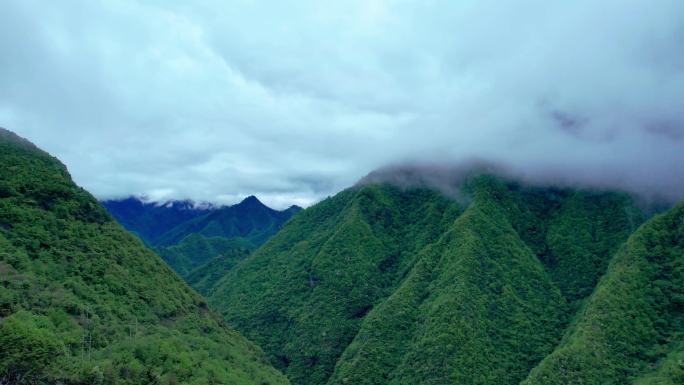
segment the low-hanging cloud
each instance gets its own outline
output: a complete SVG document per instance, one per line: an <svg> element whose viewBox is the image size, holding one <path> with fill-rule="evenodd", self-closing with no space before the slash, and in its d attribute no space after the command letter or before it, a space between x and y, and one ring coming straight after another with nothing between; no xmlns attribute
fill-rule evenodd
<svg viewBox="0 0 684 385"><path fill-rule="evenodd" d="M679 0L531 1L362 1L204 2L117 0L47 2L34 0L5 0L0 5L0 123L64 160L76 181L103 199L134 194L160 199L186 198L228 204L253 193L274 206L306 205L350 185L370 171L387 164L413 162L453 163L477 157L530 174L552 173L555 178L579 183L600 181L677 200L684 197L684 40L684 2Z"/></svg>

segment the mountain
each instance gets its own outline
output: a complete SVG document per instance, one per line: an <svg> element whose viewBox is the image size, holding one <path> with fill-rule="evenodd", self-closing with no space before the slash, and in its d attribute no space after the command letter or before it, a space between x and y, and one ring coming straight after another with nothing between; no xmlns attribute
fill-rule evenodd
<svg viewBox="0 0 684 385"><path fill-rule="evenodd" d="M204 207L195 205L192 201L187 200L181 201L172 201L161 204L154 202L147 202L135 197L128 197L128 198L116 200L107 200L100 202L117 221L130 231L136 234L149 245L156 245L159 237L176 226L196 217L207 213L211 210L211 206Z"/></svg>
<svg viewBox="0 0 684 385"><path fill-rule="evenodd" d="M0 130L0 272L0 384L11 384L286 384L288 380L268 364L260 349L230 328L208 308L204 299L192 290L152 251L113 220L91 195L73 183L64 165L27 141L5 130Z"/></svg>
<svg viewBox="0 0 684 385"><path fill-rule="evenodd" d="M289 222L272 239L226 272L208 291L209 301L233 326L262 347L273 362L295 384L518 384L554 351L608 267L611 257L645 218L631 197L623 193L525 185L490 174L473 174L463 179L458 196L448 197L433 189L418 187L397 187L383 182L354 186L301 212Z"/></svg>
<svg viewBox="0 0 684 385"><path fill-rule="evenodd" d="M157 250L162 258L183 277L187 277L190 272L218 258L228 255L234 257L238 255L246 256L245 250L250 251L255 249L274 235L291 216L300 211L301 207L293 206L283 211L276 211L264 205L255 196L250 196L238 204L214 209L205 214L182 223L163 234L158 241Z"/></svg>
<svg viewBox="0 0 684 385"><path fill-rule="evenodd" d="M290 217L302 209L296 205L282 211L274 210L266 206L254 196L250 196L234 206L198 208L190 201L175 201L164 204L144 203L134 198L118 201L104 201L104 205L123 226L142 237L147 243L155 247L160 256L177 272L184 277L194 270L216 258L226 255L243 255L242 250L250 251L258 247L275 234Z"/></svg>
<svg viewBox="0 0 684 385"><path fill-rule="evenodd" d="M281 228L282 224L294 214L302 209L294 205L285 211L276 211L266 206L253 196L249 196L237 205L227 206L213 210L206 214L180 224L168 231L160 237L157 243L160 246L164 246L176 244L191 234L199 234L206 237L242 238L254 246L260 246Z"/></svg>
<svg viewBox="0 0 684 385"><path fill-rule="evenodd" d="M523 385L548 384L590 384L617 385L631 382L636 385L664 385L684 384L684 201L665 213L652 218L630 237L613 258L607 271L559 346L533 370Z"/></svg>

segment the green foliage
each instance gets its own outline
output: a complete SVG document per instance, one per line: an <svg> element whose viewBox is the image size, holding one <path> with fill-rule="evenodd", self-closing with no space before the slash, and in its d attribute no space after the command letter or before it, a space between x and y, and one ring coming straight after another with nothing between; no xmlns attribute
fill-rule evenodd
<svg viewBox="0 0 684 385"><path fill-rule="evenodd" d="M643 218L626 203L629 198L618 194L598 193L589 194L581 192L575 192L562 202L558 212L550 221L546 241L548 248L543 257L548 265L552 278L569 301L576 301L589 295L605 270L611 257L623 241L627 238Z"/></svg>
<svg viewBox="0 0 684 385"><path fill-rule="evenodd" d="M222 277L226 276L229 271L240 261L244 259L248 256L250 251L246 249L235 248L227 251L219 255L203 265L191 271L185 278L188 284L203 295L208 294Z"/></svg>
<svg viewBox="0 0 684 385"><path fill-rule="evenodd" d="M348 190L298 215L255 254L239 264L220 281L211 297L217 308L223 309L229 321L252 336L288 374L293 381L301 383L321 383L327 379L342 351L355 335L364 316L378 300L387 296L411 267L414 249L434 241L446 217L453 216L461 210L457 205L433 192L419 191L404 193L391 189L370 188L360 191Z"/></svg>
<svg viewBox="0 0 684 385"><path fill-rule="evenodd" d="M641 376L636 380L634 381L634 385L675 385L684 384L684 344L680 344L679 348L675 348L662 360L658 362L654 370Z"/></svg>
<svg viewBox="0 0 684 385"><path fill-rule="evenodd" d="M355 186L296 215L282 230L250 255L250 248L262 243L280 227L267 214L244 221L249 211L262 209L253 199L231 216L198 217L172 232L161 253L193 285L203 292L232 325L261 345L266 354L222 323L207 307L206 303L136 238L122 230L86 192L73 185L64 166L26 141L0 130L0 322L0 383L129 384L280 384L288 381L267 363L267 357L297 384L484 384L671 385L684 383L684 202L638 227L643 217L626 194L525 186L484 174L466 179L459 202L427 189L400 189L386 185Z"/></svg>
<svg viewBox="0 0 684 385"><path fill-rule="evenodd" d="M45 370L49 367L50 361L65 354L65 348L49 326L51 322L45 317L37 317L25 311L20 311L0 320L0 373L4 373L5 380L14 383L34 382L45 375Z"/></svg>
<svg viewBox="0 0 684 385"><path fill-rule="evenodd" d="M552 349L559 335L563 302L558 290L554 288L541 263L514 231L500 206L495 204L488 189L480 187L469 207L444 233L437 242L422 251L413 272L396 291L365 318L360 331L341 357L328 384L429 384L462 383L509 384L518 382L529 371L530 367Z"/></svg>
<svg viewBox="0 0 684 385"><path fill-rule="evenodd" d="M181 223L159 237L157 250L160 255L178 274L187 279L191 271L198 270L208 272L213 278L204 279L197 273L188 281L192 284L196 282L200 291L204 291L219 278L217 272L225 272L237 262L236 257L245 258L245 251L249 252L262 244L275 234L290 217L301 210L298 206L293 206L283 211L272 210L252 196L236 205L211 210L206 214ZM218 268L217 271L208 270L209 267ZM204 265L208 265L206 269L200 270Z"/></svg>
<svg viewBox="0 0 684 385"><path fill-rule="evenodd" d="M399 189L384 184L353 187L308 209L293 219L271 240L233 268L210 289L210 302L239 330L262 346L273 362L296 384L431 384L454 383L517 384L558 344L573 313L605 270L610 256L642 220L630 198L621 194L520 186L491 176L475 176L464 182L462 203L425 189Z"/></svg>
<svg viewBox="0 0 684 385"><path fill-rule="evenodd" d="M88 193L74 185L63 165L31 144L6 131L0 131L0 183L3 191L0 200L0 383L129 384L238 384L287 383L283 376L267 364L260 350L228 327L208 309L204 299L190 289L152 252L138 239L121 228Z"/></svg>
<svg viewBox="0 0 684 385"><path fill-rule="evenodd" d="M655 217L643 225L620 249L611 262L607 273L601 280L578 319L561 345L534 369L524 384L623 384L643 376L635 382L642 384L675 383L682 379L681 362L684 337L684 202L665 213Z"/></svg>
<svg viewBox="0 0 684 385"><path fill-rule="evenodd" d="M224 258L218 258L224 255L241 255L254 249L254 245L244 238L240 237L227 238L223 237L206 237L198 233L192 233L184 238L177 244L170 246L162 246L156 249L159 254L177 273L183 277L187 277L191 271L217 258L224 260ZM216 266L216 262L212 265Z"/></svg>

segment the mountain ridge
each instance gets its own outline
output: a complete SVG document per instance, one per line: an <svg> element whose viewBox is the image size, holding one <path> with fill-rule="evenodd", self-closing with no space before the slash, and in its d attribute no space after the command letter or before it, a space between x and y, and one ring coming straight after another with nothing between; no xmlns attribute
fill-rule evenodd
<svg viewBox="0 0 684 385"><path fill-rule="evenodd" d="M123 199L105 200L101 202L115 219L130 231L137 235L149 245L155 246L159 237L181 223L206 213L213 206L197 205L191 200L156 202L147 201L137 197L131 196Z"/></svg>
<svg viewBox="0 0 684 385"><path fill-rule="evenodd" d="M613 253L645 218L629 194L527 186L484 174L466 178L456 200L430 189L372 183L354 186L303 211L266 244L228 271L208 292L209 301L234 326L263 347L273 362L296 384L396 384L460 382L476 379L483 384L512 384L524 380L530 370L554 349L574 313L580 308L606 268ZM460 328L451 327L460 315L447 308L464 306L472 298L478 298L466 313L476 318L485 331L457 338L468 329L467 322ZM447 255L458 260L474 254L476 263L497 266L500 281L476 272L480 269L463 270L467 264L444 262ZM452 286L450 276L476 279L466 286ZM450 346L471 347L468 355L458 355ZM454 231L465 236L439 246ZM534 286L519 278L533 275ZM505 313L487 313L496 308L509 310ZM477 288L492 279L492 288ZM458 293L463 291L477 293L465 297ZM490 346L487 354L476 347ZM518 276L509 273L520 266ZM403 302L415 297L413 305ZM453 224L464 223L458 231ZM260 277L273 277L264 282ZM447 338L442 343L436 336Z"/></svg>
<svg viewBox="0 0 684 385"><path fill-rule="evenodd" d="M140 240L124 230L90 194L73 183L65 166L55 158L12 133L0 129L0 241L0 382L22 384L48 383L77 384L135 384L146 383L171 384L204 384L212 382L244 384L287 384L287 380L267 363L260 349L240 335L208 308L205 300L190 288L155 254L144 246Z"/></svg>
<svg viewBox="0 0 684 385"><path fill-rule="evenodd" d="M237 204L228 206L218 206L196 205L191 201L174 201L164 204L143 202L136 198L128 198L124 200L104 202L105 206L127 230L139 235L163 257L181 276L185 277L193 271L217 258L227 255L246 256L240 250L250 251L257 248L279 230L281 226L302 208L295 205L281 211L272 209L263 204L256 196L250 195Z"/></svg>
<svg viewBox="0 0 684 385"><path fill-rule="evenodd" d="M179 253L164 258L184 266L185 280L208 296L208 302L226 321L213 314L202 297L191 290L137 238L122 230L86 191L73 184L65 165L16 135L0 130L0 217L0 382L60 381L67 384L96 383L287 383L287 379L267 364L266 357L296 385L386 384L391 385L462 383L497 385L593 384L678 385L684 381L684 201L655 216L634 197L624 192L528 184L490 170L465 170L457 183L435 188L440 178L410 174L395 178L396 183L370 178L283 220L290 210L274 211L250 195L238 205L199 214L176 226L167 238L176 243L158 249ZM212 256L198 266L181 258L190 255ZM225 325L225 321L256 343L261 349ZM179 202L176 210L193 205Z"/></svg>

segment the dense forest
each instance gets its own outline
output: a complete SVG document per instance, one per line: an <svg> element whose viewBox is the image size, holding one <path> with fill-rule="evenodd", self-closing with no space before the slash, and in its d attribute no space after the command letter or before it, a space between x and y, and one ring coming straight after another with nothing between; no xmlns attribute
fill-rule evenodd
<svg viewBox="0 0 684 385"><path fill-rule="evenodd" d="M616 385L632 381L636 385L667 385L684 384L684 201L665 213L655 217L639 228L619 250L612 260L606 273L558 346L532 372L523 385L544 384L593 384Z"/></svg>
<svg viewBox="0 0 684 385"><path fill-rule="evenodd" d="M208 292L210 302L235 327L264 348L274 364L296 384L622 384L636 381L640 384L681 384L682 372L681 354L683 309L681 303L684 228L677 208L646 223L634 234L646 217L629 195L615 192L527 186L498 176L474 174L464 180L458 200L449 198L434 190L422 188L398 188L383 183L355 186L302 212L261 248L228 271Z"/></svg>
<svg viewBox="0 0 684 385"><path fill-rule="evenodd" d="M359 183L300 212L296 207L281 212L269 209L252 196L236 206L198 208L188 202L146 207L127 201L124 222L137 236L124 230L92 196L72 182L66 169L59 161L14 134L0 131L0 343L0 384L263 384L329 385L356 384L619 385L684 385L684 202L655 215L633 196L619 192L529 185L498 174L474 170L459 181L458 194L448 195L427 186L402 186L378 181Z"/></svg>
<svg viewBox="0 0 684 385"><path fill-rule="evenodd" d="M267 384L287 384L287 379L270 365L260 349L227 326L222 319L209 310L204 299L192 290L154 253L139 240L116 223L91 195L73 183L65 167L55 159L26 141L5 130L0 130L0 292L0 384L7 384Z"/></svg>

